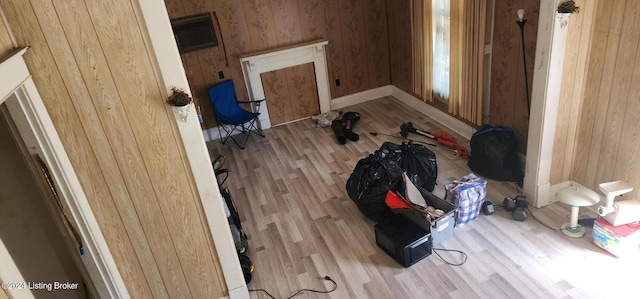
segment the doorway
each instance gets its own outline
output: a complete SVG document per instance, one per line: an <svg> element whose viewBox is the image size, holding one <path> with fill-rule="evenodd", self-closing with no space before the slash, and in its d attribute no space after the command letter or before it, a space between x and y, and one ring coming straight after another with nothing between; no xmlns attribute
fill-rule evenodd
<svg viewBox="0 0 640 299"><path fill-rule="evenodd" d="M86 284L89 291L84 293L86 298L129 298L128 293L102 233L56 130L25 63L23 54L30 48L26 47L21 49L15 49L0 58L0 102L0 119L11 132L8 136L4 131L0 142L8 152L17 147L19 155L2 162L0 166L6 166L7 175L0 178L9 182L12 188L17 188L29 181L36 184L1 194L3 199L9 200L29 191L40 192L30 196L39 199L34 205L38 207L45 207L45 212L53 221L54 226L47 222L43 227L57 229L58 235L50 235L50 231L43 231L39 239L58 241L72 259L73 263L69 263L67 258L59 258L60 249L44 249L52 252L65 272L70 265L75 265L82 275L83 284L74 285L75 281L63 281L61 277L53 281L28 281L39 277L25 277L25 273L30 272L29 268L22 269L23 263L39 261L30 255L12 248L10 253L5 240L0 239L0 250L4 250L4 260L0 260L0 280L5 284L0 295L0 299L13 298L39 298L45 295L35 297L30 290L41 289L48 289L51 282L51 289L79 289ZM3 219L13 217L15 221L9 221L1 226L6 235L7 240L13 240L9 246L17 246L12 242L25 242L30 231L25 231L26 236L15 237L16 231L32 224L16 211L2 215ZM19 178L15 173L21 168L28 173ZM35 272L46 272L48 265L43 264ZM59 292L55 298L74 298ZM67 279L76 279L77 275L73 274ZM23 208L28 212L34 212L32 208ZM22 161L22 165L8 164ZM6 204L17 205L12 201Z"/></svg>
<svg viewBox="0 0 640 299"><path fill-rule="evenodd" d="M89 287L83 277L85 272L79 259L72 256L80 253L72 251L73 246L60 217L62 213L57 209L52 193L47 194L42 179L35 176L33 158L25 155L24 145L13 127L13 121L7 118L8 113L0 113L0 208L0 265L0 280L5 283L4 290L10 298L97 298L90 295ZM0 109L6 111L3 103ZM12 100L13 95L7 100Z"/></svg>

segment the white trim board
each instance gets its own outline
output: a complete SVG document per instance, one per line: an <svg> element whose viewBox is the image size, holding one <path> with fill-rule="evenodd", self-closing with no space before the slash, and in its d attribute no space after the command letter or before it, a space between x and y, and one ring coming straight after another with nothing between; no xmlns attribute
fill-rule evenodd
<svg viewBox="0 0 640 299"><path fill-rule="evenodd" d="M265 98L264 89L260 74L267 72L308 63L312 63L314 68L315 81L317 88L320 110L322 114L330 111L330 94L328 70L326 59L325 45L329 44L327 40L319 40L306 43L269 50L262 52L249 54L241 56L240 61L247 89L251 100L260 100ZM268 110L268 102L262 109L259 119L259 124L261 129L268 129L271 125Z"/></svg>
<svg viewBox="0 0 640 299"><path fill-rule="evenodd" d="M392 85L388 85L386 86L380 87L352 94L337 98L331 100L331 110L335 110L362 103L372 100L392 95Z"/></svg>
<svg viewBox="0 0 640 299"><path fill-rule="evenodd" d="M556 127L558 105L562 79L563 65L566 43L568 15L556 13L557 0L542 0L540 5L535 62L536 66L533 77L531 101L531 110L529 123L525 174L524 181L524 194L532 200L533 205L538 207L548 205L549 198L544 191L549 188L551 172L554 140Z"/></svg>

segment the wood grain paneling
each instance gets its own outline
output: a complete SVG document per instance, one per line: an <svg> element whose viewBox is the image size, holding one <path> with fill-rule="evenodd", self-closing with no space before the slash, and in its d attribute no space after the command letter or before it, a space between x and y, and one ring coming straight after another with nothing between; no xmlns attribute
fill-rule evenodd
<svg viewBox="0 0 640 299"><path fill-rule="evenodd" d="M166 86L159 86L153 69L155 63L145 44L147 37L136 3L126 0L108 2L60 1L43 0L23 1L2 1L11 28L19 43L32 46L25 56L31 73L62 140L132 298L217 298L227 295L218 261L209 239L209 231L201 216L199 197L194 192L181 143L174 133L174 116L163 102L162 90L166 90Z"/></svg>
<svg viewBox="0 0 640 299"><path fill-rule="evenodd" d="M7 21L4 16L4 13L0 7L0 53L5 53L14 48L13 44L11 39L10 30L7 26Z"/></svg>
<svg viewBox="0 0 640 299"><path fill-rule="evenodd" d="M410 0L403 0L397 1L387 0L388 13L389 41L390 69L391 83L398 88L415 96L412 91L412 73L411 60L412 54Z"/></svg>
<svg viewBox="0 0 640 299"><path fill-rule="evenodd" d="M526 153L526 143L528 136L528 117L523 65L521 34L519 28L515 23L517 19L517 9L525 8L527 22L524 29L529 93L531 93L532 80L533 76L538 22L538 18L540 1L512 0L495 0L493 41L491 69L490 102L490 108L489 123L510 126L515 130L518 147L518 152Z"/></svg>
<svg viewBox="0 0 640 299"><path fill-rule="evenodd" d="M638 193L637 189L640 185L640 165L638 161L638 131L640 127L638 120L638 88L637 81L640 75L637 70L640 66L637 50L640 33L629 27L638 26L640 19L640 4L636 1L616 1L611 3L604 1L597 1L593 8L593 28L590 42L586 44L589 52L585 72L586 79L580 99L580 113L576 128L576 139L573 145L574 151L569 178L595 190L600 183L612 180L626 180L636 188L630 198L635 197ZM585 47L585 42L581 42L581 46Z"/></svg>
<svg viewBox="0 0 640 299"><path fill-rule="evenodd" d="M215 120L206 90L219 81L218 72L223 71L225 79L232 79L236 88L238 100L247 100L248 96L239 61L239 55L324 38L328 39L327 58L332 99L368 89L390 84L388 41L386 21L386 6L384 0L367 1L361 0L338 1L334 0L323 1L319 0L300 1L288 0L245 0L241 1L223 0L165 0L171 18L200 13L211 13L219 18L218 38L225 44L181 55L194 96L200 99L204 119L203 128L215 127ZM312 66L300 66L265 74L269 82L282 81L286 90L265 90L272 125L317 113L314 107L318 105L316 88L307 88L308 83L315 82ZM274 103L268 98L278 94L277 102L286 97L287 101L298 107L297 113L271 115L272 111L279 112L283 103ZM340 87L335 84L336 80L340 80ZM301 97L302 102L293 102ZM229 64L225 64L225 53ZM276 80L272 76L283 77Z"/></svg>
<svg viewBox="0 0 640 299"><path fill-rule="evenodd" d="M570 16L566 47L562 81L556 129L554 142L553 157L550 181L552 185L569 180L575 149L578 119L587 82L586 74L589 55L592 47L584 47L591 43L593 27L593 17L595 9L595 1L577 0L576 4L580 7L581 12Z"/></svg>

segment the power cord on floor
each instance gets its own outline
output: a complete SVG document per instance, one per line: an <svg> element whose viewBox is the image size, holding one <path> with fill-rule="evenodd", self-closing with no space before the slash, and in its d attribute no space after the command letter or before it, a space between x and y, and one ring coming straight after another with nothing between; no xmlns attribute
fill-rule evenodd
<svg viewBox="0 0 640 299"><path fill-rule="evenodd" d="M441 260L445 263L452 266L460 266L464 264L467 260L467 254L464 252L460 250L449 249L437 248L432 248L433 251L438 257ZM438 252L438 251L455 252L457 252L463 255L463 259L462 262L458 263L453 263L444 259Z"/></svg>
<svg viewBox="0 0 640 299"><path fill-rule="evenodd" d="M533 214L529 208L528 206L527 208L526 208L528 212L534 219L535 220L544 226L552 230L560 231L564 229L561 228L555 228L548 225L544 223L540 220Z"/></svg>
<svg viewBox="0 0 640 299"><path fill-rule="evenodd" d="M319 293L330 293L336 290L337 288L337 284L331 277L327 276L323 277L323 279L329 281L333 283L333 288L330 290L322 290L306 289L301 289L296 292L292 295L286 298L290 299L301 294L306 291L308 292ZM264 289L250 289L247 291L254 292L264 292L268 296L273 299L277 299L267 291Z"/></svg>
<svg viewBox="0 0 640 299"><path fill-rule="evenodd" d="M567 230L567 228L554 228L546 224L541 221L530 211L528 207L527 206L527 210L532 217L538 222L544 226L552 230L559 231ZM579 238L582 238L586 235L583 235L583 236Z"/></svg>

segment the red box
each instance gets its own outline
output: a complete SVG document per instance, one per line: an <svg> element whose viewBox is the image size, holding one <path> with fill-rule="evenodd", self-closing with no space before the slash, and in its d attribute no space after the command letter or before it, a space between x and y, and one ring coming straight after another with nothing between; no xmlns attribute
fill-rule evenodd
<svg viewBox="0 0 640 299"><path fill-rule="evenodd" d="M602 218L598 218L594 223L592 235L592 241L595 245L608 251L618 257L628 256L632 254L636 255L640 254L640 224L629 224L617 226L613 226L609 222Z"/></svg>

